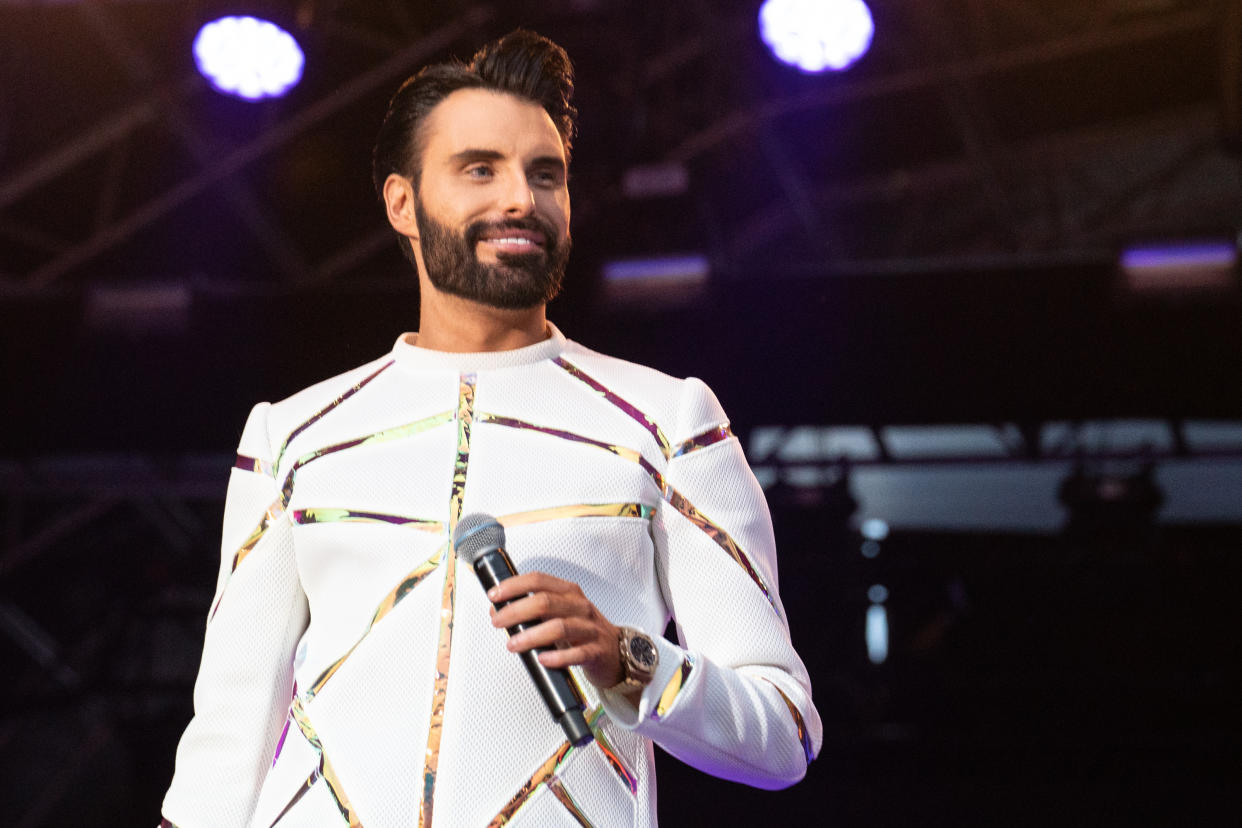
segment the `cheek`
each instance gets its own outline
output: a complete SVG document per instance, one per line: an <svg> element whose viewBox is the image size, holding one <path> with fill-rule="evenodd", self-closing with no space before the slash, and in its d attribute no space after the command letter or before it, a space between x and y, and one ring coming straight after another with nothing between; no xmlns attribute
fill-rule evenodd
<svg viewBox="0 0 1242 828"><path fill-rule="evenodd" d="M480 192L480 188L440 182L433 193L428 193L423 203L425 209L438 221L447 227L459 228L470 221L479 214L487 211L488 205L486 197Z"/></svg>
<svg viewBox="0 0 1242 828"><path fill-rule="evenodd" d="M559 230L562 236L566 234L569 225L570 213L570 204L567 192L558 194L548 194L545 199L537 201L540 213L555 227Z"/></svg>

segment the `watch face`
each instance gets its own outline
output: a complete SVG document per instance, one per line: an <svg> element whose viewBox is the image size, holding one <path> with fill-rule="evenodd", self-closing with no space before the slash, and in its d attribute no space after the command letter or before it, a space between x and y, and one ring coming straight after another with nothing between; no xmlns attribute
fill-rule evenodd
<svg viewBox="0 0 1242 828"><path fill-rule="evenodd" d="M653 644L644 637L635 636L630 639L629 644L630 653L638 663L648 667L652 666L655 662L656 658L656 652Z"/></svg>

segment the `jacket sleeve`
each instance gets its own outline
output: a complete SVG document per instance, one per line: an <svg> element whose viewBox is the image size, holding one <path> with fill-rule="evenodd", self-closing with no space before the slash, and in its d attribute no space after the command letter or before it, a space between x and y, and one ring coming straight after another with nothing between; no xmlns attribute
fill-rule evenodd
<svg viewBox="0 0 1242 828"><path fill-rule="evenodd" d="M174 777L163 804L164 821L180 828L242 826L248 824L287 715L293 690L294 649L308 622L307 602L297 575L290 524L275 474L267 425L268 403L255 406L243 431L237 464L231 472L225 509L219 576L206 627L202 659L194 691L194 715L178 745Z"/></svg>
<svg viewBox="0 0 1242 828"><path fill-rule="evenodd" d="M775 544L767 502L714 395L700 380L688 379L685 383L664 481L664 498L653 526L657 570L668 608L676 624L681 647L648 630L660 650L656 677L643 692L637 711L614 693L604 693L604 706L615 723L642 733L678 759L713 775L763 788L782 788L800 780L822 744L822 725L812 701L809 677L792 644L778 592Z"/></svg>

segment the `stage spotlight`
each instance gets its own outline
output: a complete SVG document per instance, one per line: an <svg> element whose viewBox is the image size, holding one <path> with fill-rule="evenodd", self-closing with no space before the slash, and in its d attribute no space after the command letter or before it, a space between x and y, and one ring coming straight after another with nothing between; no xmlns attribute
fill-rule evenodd
<svg viewBox="0 0 1242 828"><path fill-rule="evenodd" d="M865 54L871 43L874 32L874 24L869 8L863 0L765 0L759 12L760 37L779 60L809 73L845 70Z"/></svg>
<svg viewBox="0 0 1242 828"><path fill-rule="evenodd" d="M250 101L282 96L301 79L304 62L303 52L293 37L274 23L249 16L229 16L209 22L200 29L193 44L194 58L200 72L221 92Z"/></svg>

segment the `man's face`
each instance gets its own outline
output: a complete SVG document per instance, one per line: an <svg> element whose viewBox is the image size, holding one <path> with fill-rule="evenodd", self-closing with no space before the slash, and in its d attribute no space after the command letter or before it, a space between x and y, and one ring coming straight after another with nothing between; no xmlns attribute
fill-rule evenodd
<svg viewBox="0 0 1242 828"><path fill-rule="evenodd" d="M438 290L497 308L526 309L546 303L559 292L570 247L567 172L563 146L552 120L539 105L507 94L477 89L456 90L433 109L424 126L426 138L416 210L421 258L430 282Z"/></svg>

